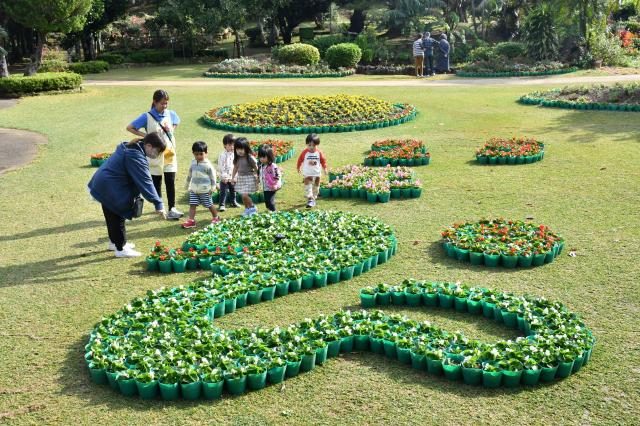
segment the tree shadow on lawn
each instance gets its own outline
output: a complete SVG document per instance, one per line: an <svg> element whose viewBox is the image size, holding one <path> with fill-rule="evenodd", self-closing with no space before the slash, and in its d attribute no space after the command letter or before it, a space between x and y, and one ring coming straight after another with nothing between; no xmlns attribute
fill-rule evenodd
<svg viewBox="0 0 640 426"><path fill-rule="evenodd" d="M639 142L640 141L636 136L638 129L638 121L640 118L640 114L636 112L596 111L583 111L561 110L567 112L564 114L558 114L552 119L550 124L544 127L537 129L537 133L541 135L550 132L557 132L566 135L567 142L594 143L604 136L609 136L617 141L626 134L629 141ZM580 134L575 134L571 132L567 132L568 129L579 129ZM624 124L615 125L620 123L624 120Z"/></svg>
<svg viewBox="0 0 640 426"><path fill-rule="evenodd" d="M523 269L531 269L529 268L514 268L510 269L502 267L489 267L482 265L473 265L469 262L461 261L456 260L447 256L441 242L437 241L433 241L428 246L425 253L427 254L431 263L437 263L444 266L449 269L462 269L472 271L486 270L495 273L499 273L508 274L517 273Z"/></svg>
<svg viewBox="0 0 640 426"><path fill-rule="evenodd" d="M57 234L78 231L93 228L100 226L105 226L104 220L91 220L89 221L72 224L64 225L48 228L35 229L30 231L2 236L0 236L0 242L5 241L12 241L21 239L25 239L44 236L44 235Z"/></svg>

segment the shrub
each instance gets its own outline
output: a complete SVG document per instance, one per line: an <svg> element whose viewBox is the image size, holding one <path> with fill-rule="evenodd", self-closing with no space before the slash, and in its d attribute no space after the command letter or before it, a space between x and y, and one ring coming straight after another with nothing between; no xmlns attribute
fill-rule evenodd
<svg viewBox="0 0 640 426"><path fill-rule="evenodd" d="M276 59L280 62L285 64L304 65L314 65L318 63L320 59L320 54L317 48L309 44L295 43L297 44L286 45L277 50L277 54Z"/></svg>
<svg viewBox="0 0 640 426"><path fill-rule="evenodd" d="M99 55L98 55L97 59L101 61L104 61L111 65L115 65L124 63L125 58L123 55L115 53L104 53Z"/></svg>
<svg viewBox="0 0 640 426"><path fill-rule="evenodd" d="M549 7L543 5L532 10L525 20L524 27L524 37L528 55L535 60L552 60L556 58L558 54L558 37L555 25L555 19L553 14Z"/></svg>
<svg viewBox="0 0 640 426"><path fill-rule="evenodd" d="M66 61L57 59L49 59L42 61L38 70L39 73L56 72L64 72L68 70L68 64Z"/></svg>
<svg viewBox="0 0 640 426"><path fill-rule="evenodd" d="M109 63L105 61L99 60L92 61L73 63L69 64L68 67L70 71L80 74L84 74L97 73L105 72L109 70Z"/></svg>
<svg viewBox="0 0 640 426"><path fill-rule="evenodd" d="M324 58L327 50L332 46L338 44L350 41L349 38L342 35L329 35L316 38L308 43L314 46L318 49L322 58Z"/></svg>
<svg viewBox="0 0 640 426"><path fill-rule="evenodd" d="M327 51L325 59L332 68L337 68L341 67L350 68L354 68L360 60L362 56L362 51L356 44L350 43L342 43L330 47Z"/></svg>
<svg viewBox="0 0 640 426"><path fill-rule="evenodd" d="M163 50L152 50L149 49L145 50L140 50L132 53L128 55L127 60L131 62L138 63L162 63L171 62L173 59L173 54L171 51Z"/></svg>
<svg viewBox="0 0 640 426"><path fill-rule="evenodd" d="M496 58L495 52L493 48L488 46L481 46L471 50L468 57L471 62L484 61L488 61L492 60Z"/></svg>
<svg viewBox="0 0 640 426"><path fill-rule="evenodd" d="M82 82L82 76L76 73L62 72L57 73L43 73L28 77L22 76L14 76L0 79L0 96L5 97L19 97L23 95L36 93L53 91L70 90L79 88Z"/></svg>
<svg viewBox="0 0 640 426"><path fill-rule="evenodd" d="M615 66L619 65L624 66L628 61L625 55L624 49L620 46L619 39L615 36L604 32L594 31L589 38L589 49L594 61L602 61L602 65L608 65Z"/></svg>
<svg viewBox="0 0 640 426"><path fill-rule="evenodd" d="M503 42L495 45L493 50L497 54L505 57L511 59L522 57L526 55L526 46L524 43L514 42Z"/></svg>

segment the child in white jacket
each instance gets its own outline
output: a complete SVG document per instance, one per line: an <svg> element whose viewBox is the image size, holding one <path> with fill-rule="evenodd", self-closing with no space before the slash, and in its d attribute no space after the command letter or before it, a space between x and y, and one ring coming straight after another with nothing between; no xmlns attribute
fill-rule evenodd
<svg viewBox="0 0 640 426"><path fill-rule="evenodd" d="M187 188L189 191L189 217L181 226L184 228L192 228L196 227L195 215L197 206L202 205L210 210L212 215L212 219L211 223L216 223L220 221L217 211L213 204L211 195L216 186L216 173L214 168L208 159L207 146L206 142L198 141L192 145L192 152L195 158L192 161L187 178Z"/></svg>
<svg viewBox="0 0 640 426"><path fill-rule="evenodd" d="M220 190L219 195L220 197L218 210L221 212L226 210L226 204L228 201L229 207L235 208L240 207L236 200L235 185L231 182L232 177L234 154L234 146L235 138L233 134L228 134L223 137L224 150L220 155L218 159L218 169L220 176Z"/></svg>

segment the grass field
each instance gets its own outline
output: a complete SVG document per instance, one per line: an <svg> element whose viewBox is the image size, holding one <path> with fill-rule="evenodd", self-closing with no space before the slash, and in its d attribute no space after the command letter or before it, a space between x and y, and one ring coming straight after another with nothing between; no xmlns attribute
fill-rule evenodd
<svg viewBox="0 0 640 426"><path fill-rule="evenodd" d="M0 111L0 127L30 128L50 138L33 164L0 177L0 336L0 421L18 424L158 424L197 423L250 424L550 424L594 424L637 423L640 416L639 262L640 210L640 114L632 113L559 110L517 105L517 97L540 87L353 88L342 91L415 104L421 112L416 121L383 130L322 136L321 146L331 166L362 162L364 151L377 139L406 136L424 139L432 154L432 165L415 169L425 185L421 199L371 205L355 200L321 200L318 208L345 210L378 217L394 228L400 242L398 257L354 280L248 307L219 321L221 327L284 325L357 305L359 289L366 285L412 278L462 282L557 299L582 316L598 340L590 364L566 380L535 388L488 390L447 382L371 354L353 354L334 359L321 368L261 391L214 402L146 402L121 396L90 382L83 358L83 347L94 324L146 290L182 284L203 274L156 275L144 272L142 260L119 260L106 250L107 238L100 206L90 201L85 186L95 169L89 167L89 154L111 150L128 136L124 126L149 107L152 92L150 88L91 87L78 94L24 98L16 107ZM458 263L446 257L438 242L441 228L456 221L490 216L526 218L548 225L566 239L567 248L555 262L536 269L495 270ZM274 88L166 87L182 122L177 132L180 171L178 175L179 207L187 210L182 184L191 158L190 144L205 139L216 159L223 133L202 126L197 119L210 107L279 95L339 93L334 88ZM543 162L520 166L481 167L474 163L474 149L490 136L533 135L547 144ZM399 311L416 319L429 319L448 330L462 330L471 337L494 340L516 334L484 319L444 311L406 308ZM174 222L162 222L151 212L128 224L129 238L144 252L158 239L176 247L188 234ZM277 196L280 210L303 206L302 186L296 176L294 159L283 164L287 183ZM284 136L294 141L298 153L303 147L303 136ZM227 218L241 212L231 210L222 214ZM199 209L198 218L208 217Z"/></svg>

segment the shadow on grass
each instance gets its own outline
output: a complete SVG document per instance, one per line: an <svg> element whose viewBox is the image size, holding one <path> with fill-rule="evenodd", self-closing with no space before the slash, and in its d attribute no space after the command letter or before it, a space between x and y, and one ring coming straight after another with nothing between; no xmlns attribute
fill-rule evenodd
<svg viewBox="0 0 640 426"><path fill-rule="evenodd" d="M105 226L104 220L93 220L89 221L47 228L36 229L22 233L16 233L8 235L0 236L0 241L12 241L21 239L25 239L43 236L53 234L59 234L94 228L100 226Z"/></svg>
<svg viewBox="0 0 640 426"><path fill-rule="evenodd" d="M591 143L596 142L603 137L608 137L616 139L620 142L630 141L639 142L637 135L639 128L637 123L640 116L639 112L603 111L592 110L580 111L561 109L565 114L558 114L555 118L551 120L551 124L542 129L538 129L538 134L544 134L547 132L559 132L567 136L567 141L575 143ZM567 129L580 129L580 132L566 132Z"/></svg>
<svg viewBox="0 0 640 426"><path fill-rule="evenodd" d="M469 262L457 260L447 256L441 242L435 241L429 244L426 250L426 253L431 263L437 263L444 266L449 269L466 270L473 271L486 270L495 273L511 274L516 273L524 269L532 269L530 268L516 268L510 269L502 267L489 267L482 265L473 265Z"/></svg>
<svg viewBox="0 0 640 426"><path fill-rule="evenodd" d="M0 274L7 283L0 284L0 288L15 286L26 284L32 284L75 281L89 278L89 276L78 276L72 277L64 276L68 273L84 266L105 261L104 257L95 257L101 253L98 252L94 253L85 253L65 256L53 259L49 259L7 266L0 267Z"/></svg>

